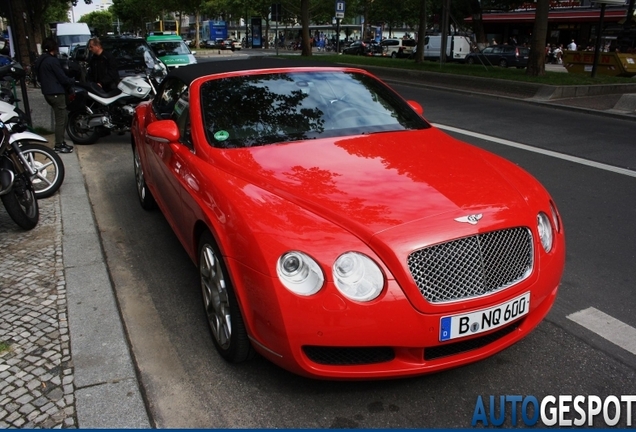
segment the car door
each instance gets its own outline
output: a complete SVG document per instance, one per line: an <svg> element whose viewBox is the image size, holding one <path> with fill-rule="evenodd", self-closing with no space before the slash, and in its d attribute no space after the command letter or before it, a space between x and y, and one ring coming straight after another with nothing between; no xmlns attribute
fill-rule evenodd
<svg viewBox="0 0 636 432"><path fill-rule="evenodd" d="M174 147L180 144L165 141L146 135L145 144L145 152L151 177L158 192L155 197L160 202L164 214L176 232L180 221L182 206L178 183L174 176L174 172L180 169L181 163L175 156ZM187 89L187 85L174 76L166 79L160 88L152 104L152 114L155 121L162 120L176 120L175 107L178 100Z"/></svg>

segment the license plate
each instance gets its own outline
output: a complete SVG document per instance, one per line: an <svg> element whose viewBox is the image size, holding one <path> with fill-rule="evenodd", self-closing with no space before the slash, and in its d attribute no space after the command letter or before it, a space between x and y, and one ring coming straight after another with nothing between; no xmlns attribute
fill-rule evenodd
<svg viewBox="0 0 636 432"><path fill-rule="evenodd" d="M507 324L525 315L529 312L530 300L530 293L528 292L509 301L493 307L468 313L442 317L440 321L440 332L439 341L447 341L473 335L492 330Z"/></svg>

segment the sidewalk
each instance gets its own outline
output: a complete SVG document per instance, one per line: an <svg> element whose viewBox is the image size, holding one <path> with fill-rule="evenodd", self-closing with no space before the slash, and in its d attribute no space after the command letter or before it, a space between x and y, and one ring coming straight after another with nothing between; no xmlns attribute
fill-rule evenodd
<svg viewBox="0 0 636 432"><path fill-rule="evenodd" d="M0 205L0 247L2 254L0 261L0 428L152 428L147 412L104 258L78 157L75 153L61 155L67 173L60 191L52 197L40 201L40 224L31 231L22 231L10 218ZM572 98L582 106L561 105L568 109L577 109L624 118L636 119L635 113L613 112L616 98L623 98L621 94L600 95L592 102L587 98ZM51 130L50 109L37 88L28 92L34 125ZM443 86L447 90L483 93L489 88L449 87ZM396 79L397 72L385 72L391 78ZM493 97L512 97L491 92ZM528 103L547 103L529 98ZM397 77L401 81L413 78ZM52 146L52 136L46 136Z"/></svg>
<svg viewBox="0 0 636 432"><path fill-rule="evenodd" d="M151 428L148 418L103 255L78 158L75 152L61 155L67 172L60 192L49 198L40 200L40 223L32 231L23 231L11 220L4 208L0 208L0 248L3 252L0 262L0 428ZM50 110L38 90L29 90L29 101L33 111L34 125L50 129ZM50 145L54 137L47 135Z"/></svg>

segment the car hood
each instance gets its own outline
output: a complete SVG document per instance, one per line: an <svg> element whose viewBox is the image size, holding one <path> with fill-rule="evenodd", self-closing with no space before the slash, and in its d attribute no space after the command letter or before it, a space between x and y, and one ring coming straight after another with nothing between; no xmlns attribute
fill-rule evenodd
<svg viewBox="0 0 636 432"><path fill-rule="evenodd" d="M502 220L496 214L507 211L514 207L527 206L521 194L499 174L491 163L483 158L484 151L454 139L435 128L422 130L298 142L245 149L224 151L229 172L301 206L367 239L380 232L442 214L452 213L458 216L481 213L496 215L489 220Z"/></svg>

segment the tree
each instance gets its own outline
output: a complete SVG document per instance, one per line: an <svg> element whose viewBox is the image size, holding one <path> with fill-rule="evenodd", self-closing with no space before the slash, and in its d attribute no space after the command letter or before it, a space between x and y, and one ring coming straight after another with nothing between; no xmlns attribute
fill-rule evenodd
<svg viewBox="0 0 636 432"><path fill-rule="evenodd" d="M102 36L113 30L113 16L110 12L106 11L95 11L88 14L82 16L78 22L86 23L98 36Z"/></svg>
<svg viewBox="0 0 636 432"><path fill-rule="evenodd" d="M160 13L161 9L153 0L113 0L113 4L109 10L115 16L123 23L123 28L132 33L138 33L144 31L146 22L153 22Z"/></svg>
<svg viewBox="0 0 636 432"><path fill-rule="evenodd" d="M12 27L17 50L20 54L19 61L24 65L32 63L37 52L37 45L41 44L47 33L47 12L50 10L54 18L59 18L60 12L62 10L68 11L72 4L76 4L78 1L66 0L2 0L3 13L7 18ZM92 0L84 0L86 4L90 4ZM66 17L61 21L67 21Z"/></svg>
<svg viewBox="0 0 636 432"><path fill-rule="evenodd" d="M545 75L545 49L548 27L548 18L550 5L549 0L537 0L536 6L535 19L528 63L526 74L530 76L540 76Z"/></svg>

